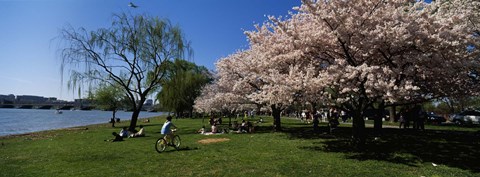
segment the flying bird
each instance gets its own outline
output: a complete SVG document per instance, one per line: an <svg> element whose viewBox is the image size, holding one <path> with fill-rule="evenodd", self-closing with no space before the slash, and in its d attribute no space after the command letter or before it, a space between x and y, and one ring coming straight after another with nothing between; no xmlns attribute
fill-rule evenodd
<svg viewBox="0 0 480 177"><path fill-rule="evenodd" d="M128 6L134 8L136 8L139 7L131 2L128 4Z"/></svg>

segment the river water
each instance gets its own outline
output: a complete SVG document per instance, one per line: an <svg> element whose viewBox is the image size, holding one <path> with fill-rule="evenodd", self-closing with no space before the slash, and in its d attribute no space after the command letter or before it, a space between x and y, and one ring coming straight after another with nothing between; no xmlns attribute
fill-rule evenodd
<svg viewBox="0 0 480 177"><path fill-rule="evenodd" d="M92 124L107 123L112 116L112 111L100 111L96 110L86 111L75 110L75 111L64 110L62 114L56 114L54 110L26 109L4 109L0 109L0 136L19 134L56 129L65 128L88 125ZM121 119L121 121L130 120L132 112L120 111L116 113L116 117ZM163 115L165 113L157 112L141 112L138 118L145 118Z"/></svg>

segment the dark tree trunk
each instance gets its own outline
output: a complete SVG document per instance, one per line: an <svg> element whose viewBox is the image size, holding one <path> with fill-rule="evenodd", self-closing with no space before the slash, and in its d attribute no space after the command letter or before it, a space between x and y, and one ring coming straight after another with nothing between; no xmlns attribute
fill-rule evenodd
<svg viewBox="0 0 480 177"><path fill-rule="evenodd" d="M312 116L313 120L312 119L313 123L313 128L315 132L318 132L319 128L319 119L318 121L319 116L317 114L317 108L316 110L317 105L316 103L312 103L312 114L311 112Z"/></svg>
<svg viewBox="0 0 480 177"><path fill-rule="evenodd" d="M192 118L193 118L193 107L189 109L189 117Z"/></svg>
<svg viewBox="0 0 480 177"><path fill-rule="evenodd" d="M389 121L393 123L394 122L395 122L397 118L396 115L396 106L391 106L391 108L389 112L390 119Z"/></svg>
<svg viewBox="0 0 480 177"><path fill-rule="evenodd" d="M115 119L116 118L116 114L117 110L115 108L112 112L112 117Z"/></svg>
<svg viewBox="0 0 480 177"><path fill-rule="evenodd" d="M281 109L277 108L277 106L275 105L271 105L273 120L274 118L274 124L273 124L275 132L276 131L280 131L282 130L281 125L281 118L280 120L281 114Z"/></svg>
<svg viewBox="0 0 480 177"><path fill-rule="evenodd" d="M139 115L141 110L140 109L137 109L133 110L133 111L130 124L129 129L130 130L134 130L136 127L137 122L138 118Z"/></svg>
<svg viewBox="0 0 480 177"><path fill-rule="evenodd" d="M260 116L260 113L262 106L261 104L256 104L257 109L256 110L256 115L259 116Z"/></svg>
<svg viewBox="0 0 480 177"><path fill-rule="evenodd" d="M381 102L377 110L376 109L376 113L374 121L374 136L376 137L381 136L382 132L382 126L383 122L382 120L384 113L384 102Z"/></svg>
<svg viewBox="0 0 480 177"><path fill-rule="evenodd" d="M353 134L352 136L353 140L353 146L358 149L363 151L366 141L365 122L362 115L360 110L354 110L353 113L352 118L353 116L353 122L352 126Z"/></svg>
<svg viewBox="0 0 480 177"><path fill-rule="evenodd" d="M138 103L134 108L132 115L130 124L129 129L131 131L135 130L138 118L139 115L143 106L144 101L145 103L145 99L143 96L143 99L142 97Z"/></svg>
<svg viewBox="0 0 480 177"><path fill-rule="evenodd" d="M116 115L116 111L118 110L114 109L112 112L112 120L111 118L112 127L115 127L116 116L114 115Z"/></svg>

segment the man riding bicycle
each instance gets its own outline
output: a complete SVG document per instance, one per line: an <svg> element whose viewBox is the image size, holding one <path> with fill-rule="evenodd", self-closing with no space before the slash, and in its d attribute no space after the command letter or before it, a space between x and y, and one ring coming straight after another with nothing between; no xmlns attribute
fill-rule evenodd
<svg viewBox="0 0 480 177"><path fill-rule="evenodd" d="M165 138L166 136L167 142L169 142L170 143L173 138L174 135L171 129L172 127L174 128L178 128L171 122L172 118L171 116L167 116L166 121L163 125L161 130L161 134L166 135Z"/></svg>

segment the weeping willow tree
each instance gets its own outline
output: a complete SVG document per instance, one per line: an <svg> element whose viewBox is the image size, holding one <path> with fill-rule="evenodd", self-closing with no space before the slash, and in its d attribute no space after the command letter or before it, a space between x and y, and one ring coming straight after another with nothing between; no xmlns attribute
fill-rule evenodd
<svg viewBox="0 0 480 177"><path fill-rule="evenodd" d="M136 125L139 114L148 95L159 88L161 81L166 75L169 64L168 63L176 59L185 58L191 54L190 48L179 27L171 24L168 20L144 15L135 16L124 14L118 14L113 16L113 21L110 27L89 31L83 28L76 29L72 27L68 27L61 30L59 38L63 41L60 46L62 62L61 69L63 74L67 70L70 75L70 82L77 86L82 86L78 82L100 83L112 85L118 85L127 96L130 108L133 110L129 129L134 129Z"/></svg>
<svg viewBox="0 0 480 177"><path fill-rule="evenodd" d="M182 116L184 112L188 112L190 117L192 115L194 102L196 98L200 95L202 87L211 81L212 79L211 75L206 68L202 66L198 66L193 63L183 60L176 60L171 63L171 67L169 67L168 77L166 77L162 83L162 88L158 95L157 94L157 99L162 107L165 111L174 112L178 116Z"/></svg>

